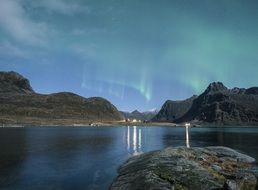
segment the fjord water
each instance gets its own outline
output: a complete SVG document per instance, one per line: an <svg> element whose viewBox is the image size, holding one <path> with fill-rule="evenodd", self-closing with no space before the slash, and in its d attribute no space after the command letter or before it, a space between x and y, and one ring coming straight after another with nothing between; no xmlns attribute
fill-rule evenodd
<svg viewBox="0 0 258 190"><path fill-rule="evenodd" d="M155 150L171 146L227 146L235 149L254 157L258 160L258 128L239 127L215 128L189 128L188 131L184 128L160 127L125 127L40 127L18 128L0 128L0 189L17 189L21 190L36 189L42 190L53 189L107 189L116 175L117 168L130 157L148 151Z"/></svg>

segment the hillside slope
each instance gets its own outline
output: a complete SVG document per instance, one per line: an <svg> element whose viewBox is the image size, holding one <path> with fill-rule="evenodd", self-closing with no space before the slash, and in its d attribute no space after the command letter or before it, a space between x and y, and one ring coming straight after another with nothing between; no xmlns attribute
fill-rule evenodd
<svg viewBox="0 0 258 190"><path fill-rule="evenodd" d="M168 100L164 103L161 109L158 113L152 120L152 121L159 122L173 122L177 119L181 117L191 108L193 101L197 96L193 96L185 100L180 101L176 101Z"/></svg>
<svg viewBox="0 0 258 190"><path fill-rule="evenodd" d="M23 77L19 74L14 72L0 72L0 123L11 123L34 124L69 124L80 123L102 122L122 120L123 116L119 112L116 107L106 100L100 97L86 98L80 96L69 92L63 92L46 95L35 93L30 85L28 80Z"/></svg>

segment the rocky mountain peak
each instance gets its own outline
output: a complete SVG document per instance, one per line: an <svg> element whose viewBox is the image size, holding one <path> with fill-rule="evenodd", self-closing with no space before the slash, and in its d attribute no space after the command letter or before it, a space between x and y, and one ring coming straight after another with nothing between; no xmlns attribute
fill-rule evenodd
<svg viewBox="0 0 258 190"><path fill-rule="evenodd" d="M157 114L155 117L153 117L152 121L167 122L173 122L177 119L183 116L191 107L193 102L197 97L196 95L184 100L180 100L176 101L168 100L164 103L161 109Z"/></svg>
<svg viewBox="0 0 258 190"><path fill-rule="evenodd" d="M235 87L230 90L232 93L238 94L242 94L245 93L245 89L243 88L242 88Z"/></svg>
<svg viewBox="0 0 258 190"><path fill-rule="evenodd" d="M135 110L131 113L134 114L140 114L142 113L137 110Z"/></svg>
<svg viewBox="0 0 258 190"><path fill-rule="evenodd" d="M30 85L29 80L23 77L23 76L16 72L12 71L8 72L0 72L0 93L25 93L25 94L34 92L31 86Z"/></svg>
<svg viewBox="0 0 258 190"><path fill-rule="evenodd" d="M121 113L125 118L130 119L135 119L143 121L148 121L154 117L157 113L156 111L149 111L141 112L137 110L135 110L131 112L125 112L121 111Z"/></svg>
<svg viewBox="0 0 258 190"><path fill-rule="evenodd" d="M205 91L205 93L209 93L221 91L225 91L229 89L225 86L224 85L222 82L213 82L212 84L211 82Z"/></svg>

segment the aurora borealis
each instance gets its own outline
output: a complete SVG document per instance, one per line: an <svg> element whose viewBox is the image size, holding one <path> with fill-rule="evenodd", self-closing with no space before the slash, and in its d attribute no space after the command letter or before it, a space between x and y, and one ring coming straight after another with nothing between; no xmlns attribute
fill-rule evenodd
<svg viewBox="0 0 258 190"><path fill-rule="evenodd" d="M0 0L0 70L8 71L13 70L19 72L29 79L34 90L41 93L51 93L59 91L71 91L86 97L93 96L100 96L108 99L121 110L147 110L160 107L167 99L175 100L188 98L192 95L201 93L211 81L220 81L229 87L249 87L258 85L258 1L252 0L130 0Z"/></svg>

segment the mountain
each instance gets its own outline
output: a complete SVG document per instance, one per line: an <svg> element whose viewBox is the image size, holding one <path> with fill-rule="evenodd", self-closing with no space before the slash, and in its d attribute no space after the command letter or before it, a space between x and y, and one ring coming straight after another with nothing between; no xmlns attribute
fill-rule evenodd
<svg viewBox="0 0 258 190"><path fill-rule="evenodd" d="M121 114L123 114L123 116L127 119L133 120L134 119L144 121L148 121L152 119L158 112L159 111L155 109L153 110L142 112L137 111L139 110L135 110L132 112L122 112L121 110Z"/></svg>
<svg viewBox="0 0 258 190"><path fill-rule="evenodd" d="M180 101L176 101L168 100L164 103L161 109L158 113L152 120L152 121L159 122L173 122L177 119L183 116L191 107L194 100L198 96L193 96L185 100Z"/></svg>
<svg viewBox="0 0 258 190"><path fill-rule="evenodd" d="M258 124L258 87L254 87L247 89L242 88L238 88L228 89L223 83L219 82L212 82L203 93L194 100L192 105L188 112L180 118L175 121L178 122L183 122L196 120L201 122L221 124Z"/></svg>
<svg viewBox="0 0 258 190"><path fill-rule="evenodd" d="M28 80L21 75L15 72L11 71L12 72L0 72L0 93L7 93L18 94L16 93L23 94L27 94L34 93L34 92Z"/></svg>
<svg viewBox="0 0 258 190"><path fill-rule="evenodd" d="M76 123L83 124L94 122L102 122L123 120L123 116L119 112L115 106L105 99L99 97L85 98L69 92L63 92L46 95L34 92L28 80L21 75L15 72L0 72L0 123L8 123L15 124L13 123L32 124L72 124Z"/></svg>
<svg viewBox="0 0 258 190"><path fill-rule="evenodd" d="M159 111L158 109L151 109L153 110L143 112L141 113L145 116L145 120L148 121L149 121L157 115Z"/></svg>

